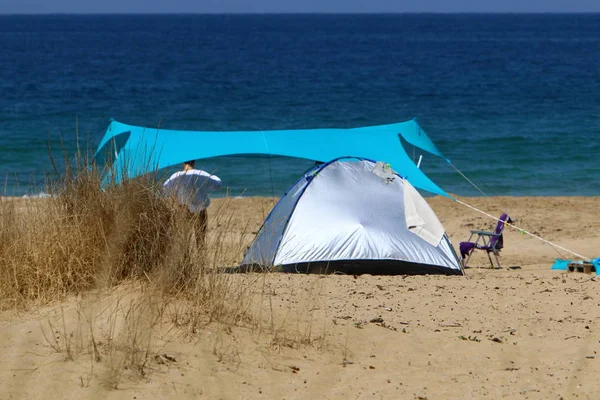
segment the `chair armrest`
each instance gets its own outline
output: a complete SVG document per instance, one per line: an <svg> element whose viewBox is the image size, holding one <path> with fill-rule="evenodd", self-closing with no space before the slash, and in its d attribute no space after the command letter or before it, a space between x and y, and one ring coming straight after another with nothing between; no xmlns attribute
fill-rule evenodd
<svg viewBox="0 0 600 400"><path fill-rule="evenodd" d="M496 237L501 235L492 232L475 230L470 230L471 234L476 234L482 236L489 236Z"/></svg>

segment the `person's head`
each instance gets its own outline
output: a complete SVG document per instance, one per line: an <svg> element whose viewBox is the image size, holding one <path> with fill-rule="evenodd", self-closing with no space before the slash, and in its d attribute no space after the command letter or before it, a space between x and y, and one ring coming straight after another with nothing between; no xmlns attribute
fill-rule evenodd
<svg viewBox="0 0 600 400"><path fill-rule="evenodd" d="M183 163L183 167L185 171L186 170L194 169L195 165L195 160L191 160Z"/></svg>

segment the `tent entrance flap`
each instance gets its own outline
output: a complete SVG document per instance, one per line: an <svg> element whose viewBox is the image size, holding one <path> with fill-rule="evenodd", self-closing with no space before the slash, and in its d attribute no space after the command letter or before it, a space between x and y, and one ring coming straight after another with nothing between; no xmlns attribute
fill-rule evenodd
<svg viewBox="0 0 600 400"><path fill-rule="evenodd" d="M404 199L406 214L406 225L409 230L432 245L437 246L443 238L444 232L444 228L429 205L420 195L410 183L406 182L404 190Z"/></svg>

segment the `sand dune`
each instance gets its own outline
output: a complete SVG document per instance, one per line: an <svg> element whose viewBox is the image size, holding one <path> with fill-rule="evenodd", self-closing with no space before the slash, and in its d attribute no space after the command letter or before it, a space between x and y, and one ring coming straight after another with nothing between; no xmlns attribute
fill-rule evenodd
<svg viewBox="0 0 600 400"><path fill-rule="evenodd" d="M341 398L442 399L516 398L521 399L599 399L600 387L595 380L600 370L600 298L595 275L550 271L554 258L572 256L510 228L506 233L502 264L520 269L489 270L485 255L474 256L465 276L369 276L254 274L232 276L232 281L244 286L253 282L247 305L255 319L228 326L210 323L192 331L175 328L172 321L166 320L145 330L143 324L137 332L152 332L148 363L138 372L124 370L115 390L111 385L116 362L105 350L110 334L110 307L121 307L144 296L133 284L107 292L83 294L36 310L3 312L0 324L0 398L57 398L158 399L162 398L281 399ZM461 199L495 216L508 211L517 225L586 257L598 257L600 198L566 197L498 197ZM249 242L273 203L273 198L215 200L211 208L211 234L224 227L216 226L215 214L227 211L238 216L227 228L230 239ZM447 230L455 247L475 228L491 229L495 222L449 199L436 197L428 200ZM93 315L99 330L107 335L97 338L101 362L94 362L95 354L82 330L81 315ZM73 358L64 348L70 342ZM242 255L231 254L232 263Z"/></svg>

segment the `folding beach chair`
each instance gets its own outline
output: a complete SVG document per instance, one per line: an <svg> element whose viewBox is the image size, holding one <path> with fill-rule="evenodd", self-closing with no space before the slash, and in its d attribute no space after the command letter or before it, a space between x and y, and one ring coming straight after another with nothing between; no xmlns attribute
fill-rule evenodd
<svg viewBox="0 0 600 400"><path fill-rule="evenodd" d="M502 233L506 223L511 223L513 222L509 216L504 212L500 217L498 223L494 232L475 230L470 230L471 234L467 242L460 242L459 246L463 262L463 266L467 267L467 263L474 250L485 250L492 268L502 268L498 256L500 251L503 247L503 238ZM494 254L497 263L497 267L495 267L490 255L490 252ZM476 239L473 243L472 239L476 234Z"/></svg>

